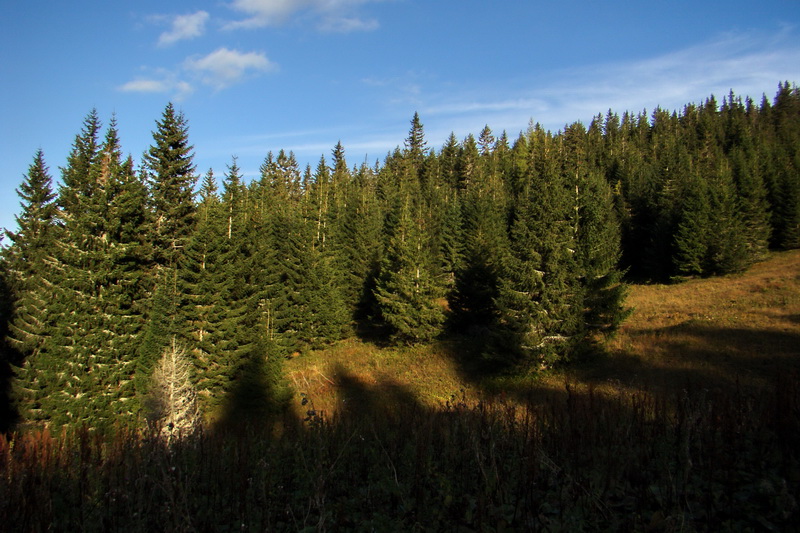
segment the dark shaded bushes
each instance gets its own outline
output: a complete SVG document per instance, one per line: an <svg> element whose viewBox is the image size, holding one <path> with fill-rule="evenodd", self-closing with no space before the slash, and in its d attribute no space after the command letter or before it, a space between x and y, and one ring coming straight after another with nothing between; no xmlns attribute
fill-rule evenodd
<svg viewBox="0 0 800 533"><path fill-rule="evenodd" d="M497 530L702 530L791 528L799 516L794 496L800 488L800 396L796 378L785 378L765 397L719 396L696 390L674 397L660 397L641 391L608 397L588 388L566 385L563 399L546 403L493 401L470 405L455 398L438 411L406 403L402 408L347 411L329 421L310 409L306 420L212 431L166 445L155 437L122 431L109 440L84 430L55 437L46 432L16 435L0 442L0 512L9 530L131 531L328 530Z"/></svg>

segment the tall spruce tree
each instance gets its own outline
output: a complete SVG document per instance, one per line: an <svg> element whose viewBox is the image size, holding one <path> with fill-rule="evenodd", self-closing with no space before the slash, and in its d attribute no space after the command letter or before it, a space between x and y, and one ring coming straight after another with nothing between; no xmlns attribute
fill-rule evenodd
<svg viewBox="0 0 800 533"><path fill-rule="evenodd" d="M507 253L507 227L508 211L506 205L504 184L494 176L494 166L488 161L492 156L489 145L492 141L490 131L487 126L482 134L484 150L476 162L477 147L472 137L468 137L460 157L460 167L465 174L461 182L463 186L462 197L462 259L455 273L454 288L450 296L453 324L457 331L477 333L486 331L495 317L494 301L497 296L500 266Z"/></svg>
<svg viewBox="0 0 800 533"><path fill-rule="evenodd" d="M194 187L197 179L193 162L193 147L189 142L187 121L181 112L176 111L172 103L168 103L153 133L153 143L144 155L143 166L150 192L152 223L149 237L153 247L153 267L150 271L149 284L149 301L145 318L144 342L139 347L139 372L144 374L140 378L147 378L164 349L172 341L172 335L178 335L183 322L176 314L181 312L178 290L179 270L182 265L185 248L195 226L196 209L194 201ZM139 381L146 385L150 381Z"/></svg>
<svg viewBox="0 0 800 533"><path fill-rule="evenodd" d="M52 188L52 180L45 162L43 152L38 150L17 192L21 200L21 213L15 217L17 224L17 231L6 230L5 234L13 244L4 254L9 273L9 282L17 296L13 311L14 318L9 339L21 356L26 357L38 352L47 333L45 327L49 280L48 269L48 258L52 251L56 237L56 227L57 207L54 201L56 196Z"/></svg>
<svg viewBox="0 0 800 533"><path fill-rule="evenodd" d="M226 263L231 257L226 255L227 237L231 212L222 203L219 197L213 172L209 171L205 176L198 206L197 226L187 243L183 265L179 272L180 285L178 290L184 323L185 332L180 341L184 342L194 366L192 379L199 393L199 399L203 408L209 408L216 398L220 397L230 382L232 372L228 361L217 351L223 346L224 338L223 325L229 298L231 279L226 274L226 268L233 266ZM170 332L164 331L161 338Z"/></svg>
<svg viewBox="0 0 800 533"><path fill-rule="evenodd" d="M346 207L338 220L339 225L338 242L339 271L342 275L341 290L344 301L354 319L363 320L375 313L373 289L383 251L382 240L383 210L378 197L376 178L373 170L363 164L355 174L352 185L347 189Z"/></svg>
<svg viewBox="0 0 800 533"><path fill-rule="evenodd" d="M63 182L59 196L63 229L52 256L53 288L48 307L48 337L41 351L47 355L32 359L27 382L34 391L35 417L53 423L84 423L99 427L132 422L138 409L134 400L133 381L134 369L133 346L139 315L132 307L136 292L138 246L124 238L122 214L133 215L131 209L118 210L122 206L129 206L128 187L133 181L131 163L122 161L115 121L112 119L102 146L97 143L98 120L94 110L86 119L83 131L78 135L63 173Z"/></svg>
<svg viewBox="0 0 800 533"><path fill-rule="evenodd" d="M498 294L495 300L496 312L489 355L503 364L529 371L551 366L570 357L584 337L583 292L579 284L579 270L575 254L577 247L573 223L574 204L569 187L559 169L555 143L552 137L540 130L531 131L531 164L528 169L525 184L513 205L509 252L503 263L498 282Z"/></svg>
<svg viewBox="0 0 800 533"><path fill-rule="evenodd" d="M429 341L440 333L445 317L440 301L444 294L441 286L432 275L432 266L427 251L424 221L420 216L419 206L415 206L409 195L397 207L396 221L393 226L374 291L381 319L390 329L392 337L398 342L413 343Z"/></svg>
<svg viewBox="0 0 800 533"><path fill-rule="evenodd" d="M596 171L589 171L586 175L580 176L577 185L577 218L576 222L577 258L584 301L584 316L585 326L588 332L607 334L614 332L632 311L624 306L629 287L623 280L624 272L618 267L621 256L621 232L615 209L612 190L607 181Z"/></svg>
<svg viewBox="0 0 800 533"><path fill-rule="evenodd" d="M38 402L44 392L38 382L40 369L50 368L55 364L44 349L50 332L48 326L48 305L52 298L53 273L51 256L57 234L57 208L50 175L44 159L43 151L38 150L17 192L21 200L21 213L16 216L17 231L5 231L12 245L3 252L3 285L7 290L5 300L8 324L6 363L19 367L13 393L22 415L27 418L37 417Z"/></svg>
<svg viewBox="0 0 800 533"><path fill-rule="evenodd" d="M188 124L183 114L176 111L172 103L168 103L162 115L161 120L156 122L156 129L153 133L154 144L148 149L144 156L144 163L151 192L154 223L152 238L155 248L158 265L175 268L179 261L182 250L193 229L195 216L194 189L197 179L193 162L193 146L189 144L188 131Z"/></svg>

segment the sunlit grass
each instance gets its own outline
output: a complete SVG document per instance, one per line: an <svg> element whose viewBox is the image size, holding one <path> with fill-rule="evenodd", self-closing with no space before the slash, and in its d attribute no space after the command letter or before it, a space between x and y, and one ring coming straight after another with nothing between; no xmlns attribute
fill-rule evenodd
<svg viewBox="0 0 800 533"><path fill-rule="evenodd" d="M339 377L342 373L381 396L387 383L405 387L419 403L432 407L441 406L454 395L475 401L488 395L541 395L543 400L553 395L562 395L566 381L577 387L592 386L598 393L613 394L644 389L678 394L684 388L700 387L728 392L766 387L775 376L800 371L800 250L775 254L743 273L708 279L692 279L676 284L633 285L627 303L634 311L605 348L606 353L542 375L522 378L468 375L459 367L457 343L440 342L418 347L382 347L366 341L351 339L329 348L295 358L287 363L288 376L297 394L294 406L300 413L300 392L313 399L317 408L333 414L347 402L347 391Z"/></svg>
<svg viewBox="0 0 800 533"><path fill-rule="evenodd" d="M712 388L730 389L734 387L759 388L766 386L775 375L800 370L800 251L775 254L767 261L754 265L748 272L711 279L695 279L673 285L643 285L633 287L628 302L634 311L617 336L608 345L610 356L593 370L598 374L614 375L635 386L645 385L670 390L678 390L690 381Z"/></svg>

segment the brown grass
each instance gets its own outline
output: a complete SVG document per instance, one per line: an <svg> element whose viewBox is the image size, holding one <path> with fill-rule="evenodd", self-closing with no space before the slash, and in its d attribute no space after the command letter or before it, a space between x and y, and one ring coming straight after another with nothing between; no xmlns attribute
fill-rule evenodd
<svg viewBox="0 0 800 533"><path fill-rule="evenodd" d="M608 347L611 355L606 363L583 375L621 380L633 386L646 386L670 390L680 389L690 383L711 389L762 388L777 376L800 371L800 250L773 255L769 260L755 265L748 272L711 279L693 279L677 285L650 285L633 287L627 302L635 311Z"/></svg>
<svg viewBox="0 0 800 533"><path fill-rule="evenodd" d="M454 355L458 346L445 342L417 347L381 347L353 338L329 348L287 361L287 375L297 393L294 407L298 413L306 413L308 405L301 405L301 392L312 400L315 409L331 415L366 394L385 405L405 399L435 408L455 399L476 400L489 394L539 396L542 400L553 395L563 395L565 382L613 395L643 389L676 394L684 389L706 388L712 391L755 391L768 385L778 377L796 374L800 369L800 250L775 254L743 273L710 279L693 279L670 285L637 285L632 287L627 303L635 311L606 347L607 354L536 378L516 379L476 379L465 374Z"/></svg>

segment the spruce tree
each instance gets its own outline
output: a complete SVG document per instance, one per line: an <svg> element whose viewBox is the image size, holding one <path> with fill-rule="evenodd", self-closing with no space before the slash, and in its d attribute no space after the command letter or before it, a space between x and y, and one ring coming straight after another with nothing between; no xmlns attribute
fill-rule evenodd
<svg viewBox="0 0 800 533"><path fill-rule="evenodd" d="M393 338L399 342L413 343L429 341L440 333L444 320L444 315L440 300L444 295L442 288L432 274L432 266L427 255L424 222L419 215L419 207L413 204L411 197L406 197L397 208L396 221L393 227L374 292L382 321L389 326Z"/></svg>
<svg viewBox="0 0 800 533"><path fill-rule="evenodd" d="M57 208L50 175L44 160L43 152L38 150L17 192L21 200L21 213L16 216L17 231L5 233L13 245L3 251L3 285L7 290L6 297L8 328L6 362L18 367L13 394L21 414L27 418L37 418L40 398L48 392L40 381L40 369L50 369L54 364L46 350L47 339L50 334L48 322L50 314L48 310L53 294L52 252L57 234Z"/></svg>
<svg viewBox="0 0 800 533"><path fill-rule="evenodd" d="M341 292L345 303L353 319L362 320L375 313L373 289L383 251L382 240L383 211L378 196L374 171L363 164L355 174L353 184L347 191L346 206L339 220L339 245L338 249L339 271L342 275Z"/></svg>
<svg viewBox="0 0 800 533"><path fill-rule="evenodd" d="M153 143L143 156L144 171L150 191L152 221L149 239L153 247L153 266L149 273L149 295L145 317L145 341L139 346L140 372L151 372L156 362L171 341L172 335L178 335L182 321L176 314L181 312L178 280L186 246L195 226L196 207L194 201L194 187L197 179L193 162L193 147L189 144L187 120L170 102L166 107L153 133ZM139 378L146 384L148 375Z"/></svg>
<svg viewBox="0 0 800 533"><path fill-rule="evenodd" d="M525 185L513 205L509 252L503 261L498 281L498 294L495 300L496 311L489 354L498 362L528 371L535 371L569 358L584 338L583 293L578 281L579 268L575 255L577 246L573 223L574 203L570 196L570 189L559 170L557 156L553 139L542 131L533 131L531 135L531 164L528 168Z"/></svg>
<svg viewBox="0 0 800 533"><path fill-rule="evenodd" d="M61 169L62 176L58 202L63 214L67 216L74 213L82 213L84 209L83 201L91 197L98 180L95 174L99 169L96 162L100 154L99 143L99 137L101 125L96 109L92 109L84 120L83 127L81 131L76 137L67 159L67 166Z"/></svg>
<svg viewBox="0 0 800 533"><path fill-rule="evenodd" d="M416 111L411 121L409 133L405 141L405 155L415 169L418 171L422 168L423 162L427 152L427 144L424 133L424 127L417 112Z"/></svg>
<svg viewBox="0 0 800 533"><path fill-rule="evenodd" d="M486 127L483 132L485 151L476 161L477 147L472 137L467 137L459 166L464 174L461 182L463 186L462 199L462 259L455 273L454 288L450 296L453 324L457 331L478 333L485 332L494 318L495 313L494 302L497 295L500 265L507 252L507 213L504 186L493 174L493 165L488 161L492 156L488 148L492 135Z"/></svg>
<svg viewBox="0 0 800 533"><path fill-rule="evenodd" d="M674 238L674 261L677 272L683 275L702 275L706 273L708 266L708 232L710 228L710 207L706 182L693 174L683 193L684 199Z"/></svg>
<svg viewBox="0 0 800 533"><path fill-rule="evenodd" d="M576 249L577 272L584 305L584 326L588 332L608 333L614 331L629 313L623 306L627 290L622 280L623 274L618 267L621 253L620 246L620 226L615 215L611 188L595 164L598 139L585 130L582 124L576 123L566 127L561 137L561 171L572 201L571 221Z"/></svg>
<svg viewBox="0 0 800 533"><path fill-rule="evenodd" d="M742 217L741 206L729 166L724 162L710 180L710 206L711 210L710 227L708 248L709 260L709 273L716 275L725 274L740 271L746 267L751 261L747 240L747 228Z"/></svg>
<svg viewBox="0 0 800 533"><path fill-rule="evenodd" d="M63 173L63 184L58 198L62 209L63 231L52 254L53 288L48 307L48 337L42 351L45 355L32 360L28 381L37 391L41 401L35 401L36 417L54 423L84 423L99 427L132 422L138 409L134 398L133 381L135 366L133 355L134 339L141 317L131 304L137 299L138 261L139 247L125 236L124 224L119 217L130 214L135 222L126 185L133 183L131 163L122 161L115 121L111 122L102 146L96 142L97 118L93 111L87 118L83 132L78 136ZM139 213L145 207L140 202Z"/></svg>
<svg viewBox="0 0 800 533"><path fill-rule="evenodd" d="M222 204L217 193L213 174L210 170L205 177L198 209L197 226L187 244L182 268L179 271L180 286L178 292L184 320L185 334L179 339L184 342L194 365L193 381L199 391L201 407L208 408L214 399L220 397L230 381L232 372L228 362L219 351L224 341L223 324L230 296L230 277L226 275L226 269L234 266L225 262L231 259L226 253L230 211ZM165 330L161 335L169 335Z"/></svg>
<svg viewBox="0 0 800 533"><path fill-rule="evenodd" d="M48 273L48 257L52 252L57 230L56 226L57 207L54 201L56 197L52 189L52 180L44 160L43 152L38 150L17 192L21 200L21 213L15 217L18 230L13 232L6 230L5 234L13 245L6 250L5 257L10 275L8 280L17 296L13 311L14 319L11 329L10 343L25 357L37 353L46 335L45 323L48 294L47 286L51 283Z"/></svg>
<svg viewBox="0 0 800 533"><path fill-rule="evenodd" d="M584 320L587 331L608 334L616 330L631 312L624 306L629 287L623 280L624 272L618 267L621 256L621 230L616 215L612 191L607 181L596 171L591 171L580 177L577 183L577 218L576 223L577 257L584 300Z"/></svg>
<svg viewBox="0 0 800 533"><path fill-rule="evenodd" d="M159 265L173 268L177 266L183 248L193 229L195 215L194 188L197 179L193 162L193 147L189 143L187 122L182 113L176 111L170 102L165 109L153 135L154 143L144 155L144 163L151 191L154 222L152 239L155 245L156 259Z"/></svg>

